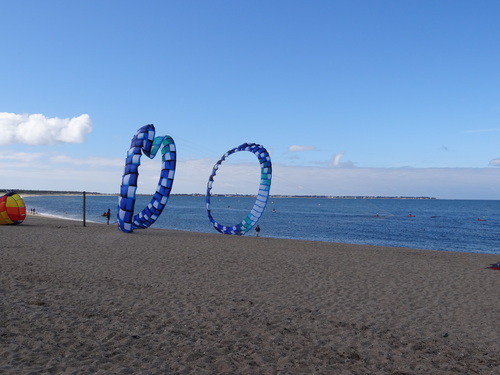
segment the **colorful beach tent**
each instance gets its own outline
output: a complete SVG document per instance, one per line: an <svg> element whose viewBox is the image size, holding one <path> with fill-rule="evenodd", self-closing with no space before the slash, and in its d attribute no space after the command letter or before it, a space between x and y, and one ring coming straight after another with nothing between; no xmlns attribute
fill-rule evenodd
<svg viewBox="0 0 500 375"><path fill-rule="evenodd" d="M5 224L19 224L23 222L26 216L26 208L23 200L17 193L11 192L0 197L0 225Z"/></svg>

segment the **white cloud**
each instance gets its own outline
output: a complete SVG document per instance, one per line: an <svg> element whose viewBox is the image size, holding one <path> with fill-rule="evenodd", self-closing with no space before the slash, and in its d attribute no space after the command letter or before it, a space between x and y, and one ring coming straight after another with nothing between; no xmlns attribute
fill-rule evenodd
<svg viewBox="0 0 500 375"><path fill-rule="evenodd" d="M51 145L59 143L81 143L85 141L85 135L92 131L92 122L88 114L83 114L77 117L63 119L59 118L48 118L41 114L17 114L4 112L0 112L0 133L2 136L0 139L0 145L18 144L39 145Z"/></svg>
<svg viewBox="0 0 500 375"><path fill-rule="evenodd" d="M345 155L344 151L339 153L334 155L333 156L330 162L330 166L333 167L338 168L336 167L352 168L354 165L354 163L350 161L342 162L341 160Z"/></svg>
<svg viewBox="0 0 500 375"><path fill-rule="evenodd" d="M38 159L42 158L44 154L42 153L37 153L15 152L6 152L8 153L4 153L0 154L0 160L8 160L18 162L31 162Z"/></svg>
<svg viewBox="0 0 500 375"><path fill-rule="evenodd" d="M332 166L337 167L340 165L341 158L346 154L343 152L337 154L332 157L332 161L331 162Z"/></svg>
<svg viewBox="0 0 500 375"><path fill-rule="evenodd" d="M500 167L500 159L493 159L489 162L489 166L491 166Z"/></svg>
<svg viewBox="0 0 500 375"><path fill-rule="evenodd" d="M290 147L289 145L288 151L293 152L299 152L315 150L317 148L314 146L307 146L295 145L291 145Z"/></svg>

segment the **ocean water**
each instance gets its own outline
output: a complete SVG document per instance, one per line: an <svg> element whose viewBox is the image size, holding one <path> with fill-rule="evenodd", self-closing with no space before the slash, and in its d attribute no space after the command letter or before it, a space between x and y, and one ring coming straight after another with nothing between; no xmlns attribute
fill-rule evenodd
<svg viewBox="0 0 500 375"><path fill-rule="evenodd" d="M415 248L421 249L466 252L500 254L500 201L472 200L411 200L389 199L337 199L315 198L270 198L265 211L259 222L262 237L267 237ZM161 216L152 227L158 228L213 233L218 233L209 222L205 206L205 197L193 196L171 196L168 204ZM33 207L40 213L69 219L82 220L82 196L40 196L23 198L29 211ZM250 197L211 197L212 216L222 225L233 225L242 221L253 206L255 199ZM86 220L106 223L105 217L100 216L110 207L112 215L111 222L116 222L118 197L113 196L86 196ZM149 203L150 197L139 196L136 202L136 214ZM254 230L245 235L255 235Z"/></svg>

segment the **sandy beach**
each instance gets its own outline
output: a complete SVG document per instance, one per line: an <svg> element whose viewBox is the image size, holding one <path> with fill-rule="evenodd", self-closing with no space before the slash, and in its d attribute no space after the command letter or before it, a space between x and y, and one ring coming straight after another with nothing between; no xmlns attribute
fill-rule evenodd
<svg viewBox="0 0 500 375"><path fill-rule="evenodd" d="M130 234L121 233L116 226L54 219L30 214L22 225L0 225L0 374L400 374L500 374L500 271L486 269L490 264L500 261L500 255L460 253L250 237L244 237L153 229L137 230Z"/></svg>

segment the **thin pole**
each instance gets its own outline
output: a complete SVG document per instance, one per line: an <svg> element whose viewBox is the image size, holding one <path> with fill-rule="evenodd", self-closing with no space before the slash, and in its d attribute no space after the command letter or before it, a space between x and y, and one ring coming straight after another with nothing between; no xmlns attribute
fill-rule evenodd
<svg viewBox="0 0 500 375"><path fill-rule="evenodd" d="M86 224L86 193L87 192L83 191L83 225L85 228Z"/></svg>

